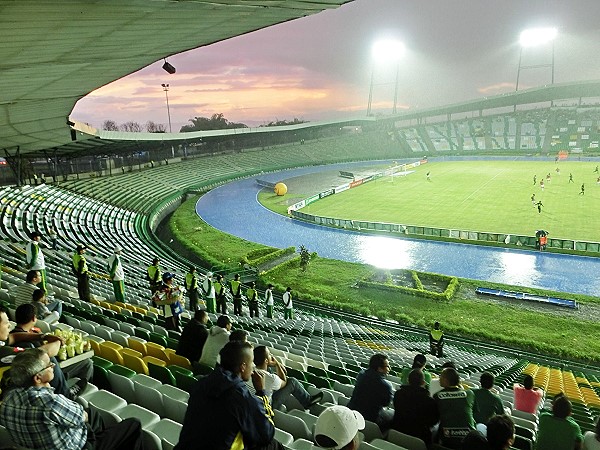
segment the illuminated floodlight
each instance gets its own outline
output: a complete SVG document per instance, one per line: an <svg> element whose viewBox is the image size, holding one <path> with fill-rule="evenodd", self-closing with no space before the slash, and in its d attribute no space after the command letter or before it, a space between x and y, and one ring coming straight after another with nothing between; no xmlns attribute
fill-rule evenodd
<svg viewBox="0 0 600 450"><path fill-rule="evenodd" d="M396 40L390 39L376 41L372 48L372 55L375 61L380 62L393 62L398 60L404 55L405 51L405 45L401 42Z"/></svg>
<svg viewBox="0 0 600 450"><path fill-rule="evenodd" d="M522 47L532 47L548 43L552 41L556 38L557 34L557 28L533 28L523 31L520 35L520 43Z"/></svg>

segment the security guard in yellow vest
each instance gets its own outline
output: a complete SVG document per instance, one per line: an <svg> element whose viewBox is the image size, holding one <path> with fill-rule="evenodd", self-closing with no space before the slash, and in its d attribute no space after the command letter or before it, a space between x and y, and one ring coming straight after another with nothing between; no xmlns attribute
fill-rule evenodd
<svg viewBox="0 0 600 450"><path fill-rule="evenodd" d="M430 332L429 338L430 342L430 348L431 352L434 356L441 357L443 356L444 334L440 327L439 322L435 322L434 327Z"/></svg>
<svg viewBox="0 0 600 450"><path fill-rule="evenodd" d="M89 273L86 259L84 255L86 248L85 244L78 244L76 248L76 252L72 255L73 270L77 278L78 293L80 300L90 302Z"/></svg>
<svg viewBox="0 0 600 450"><path fill-rule="evenodd" d="M197 276L195 267L190 267L189 271L186 275L185 280L185 286L190 302L190 311L194 312L198 309L199 291L198 277Z"/></svg>
<svg viewBox="0 0 600 450"><path fill-rule="evenodd" d="M258 303L259 305L258 297L258 293L255 288L256 285L255 282L251 282L249 289L246 292L246 296L248 300L249 308L249 313L251 318L255 316L259 318L259 310Z"/></svg>
<svg viewBox="0 0 600 450"><path fill-rule="evenodd" d="M226 293L225 295L226 287L223 275L218 275L217 279L214 283L215 298L216 304L217 313L227 314Z"/></svg>
<svg viewBox="0 0 600 450"><path fill-rule="evenodd" d="M233 279L230 283L230 289L233 297L234 309L234 314L240 316L242 315L242 297L240 275L236 274Z"/></svg>
<svg viewBox="0 0 600 450"><path fill-rule="evenodd" d="M153 262L152 260L152 265L147 268L147 273L146 277L149 282L149 286L152 296L158 290L159 290L162 285L162 272L160 266L160 261L158 257L154 257Z"/></svg>

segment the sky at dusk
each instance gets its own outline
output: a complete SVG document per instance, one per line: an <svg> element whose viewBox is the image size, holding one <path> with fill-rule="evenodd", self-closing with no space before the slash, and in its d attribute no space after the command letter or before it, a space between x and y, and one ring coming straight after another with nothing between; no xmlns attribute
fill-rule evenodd
<svg viewBox="0 0 600 450"><path fill-rule="evenodd" d="M162 84L167 82L173 132L177 131L193 117L223 113L228 120L254 126L276 120L300 119L314 121L366 115L371 73L374 73L373 112L390 113L393 102L396 69L399 78L398 108L421 108L437 106L513 91L515 87L520 47L518 41L520 32L530 27L553 26L559 30L555 43L555 83L600 79L600 0L356 0L339 8L271 27L225 41L170 57L169 62L177 68L177 74L169 75L161 69L162 60L97 90L78 102L70 117L99 127L106 118L120 123L135 121L144 124L149 120L167 125L167 111ZM370 50L374 42L384 38L395 38L405 43L406 51L399 63L373 63ZM522 69L519 89L549 84L552 76L549 68ZM523 50L522 66L546 64L551 62L552 45Z"/></svg>

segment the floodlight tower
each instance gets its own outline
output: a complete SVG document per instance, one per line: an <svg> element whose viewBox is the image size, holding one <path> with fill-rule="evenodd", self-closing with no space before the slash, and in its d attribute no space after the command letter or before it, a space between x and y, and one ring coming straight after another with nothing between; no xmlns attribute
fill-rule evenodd
<svg viewBox="0 0 600 450"><path fill-rule="evenodd" d="M397 102L399 78L399 64L401 58L405 52L405 47L403 43L399 41L391 39L376 41L372 48L372 67L370 83L368 104L367 111L367 116L371 116L372 110L372 102L374 83L375 66L379 64L390 63L396 62L396 69L395 86L393 108L393 113L397 113Z"/></svg>
<svg viewBox="0 0 600 450"><path fill-rule="evenodd" d="M162 88L165 93L168 116L169 132L170 134L172 131L171 123L170 108L169 104L168 93L170 85L169 84L161 83Z"/></svg>
<svg viewBox="0 0 600 450"><path fill-rule="evenodd" d="M533 28L523 31L520 35L520 47L519 60L516 83L516 87L515 91L518 91L521 68L522 69L541 68L546 67L551 67L551 84L554 84L555 54L554 42L557 36L557 28ZM550 64L542 64L526 66L522 66L522 60L523 48L535 47L546 44L552 43L552 56Z"/></svg>

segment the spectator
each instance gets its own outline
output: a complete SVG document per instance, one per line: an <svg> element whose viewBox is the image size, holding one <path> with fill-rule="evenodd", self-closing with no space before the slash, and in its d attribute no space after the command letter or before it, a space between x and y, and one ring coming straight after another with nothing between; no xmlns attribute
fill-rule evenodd
<svg viewBox="0 0 600 450"><path fill-rule="evenodd" d="M274 286L272 285L274 284L268 284L267 288L265 292L265 296L266 314L267 318L271 319L273 318L273 314L274 302L272 290Z"/></svg>
<svg viewBox="0 0 600 450"><path fill-rule="evenodd" d="M424 375L421 369L416 368L411 370L408 376L408 384L402 386L396 392L394 396L394 415L391 427L396 430L423 440L429 449L432 444L432 428L436 425L439 420L439 413L435 401L431 398L427 389Z"/></svg>
<svg viewBox="0 0 600 450"><path fill-rule="evenodd" d="M510 416L503 414L493 416L487 423L487 440L491 450L508 450L513 445L515 438L515 426L513 421Z"/></svg>
<svg viewBox="0 0 600 450"><path fill-rule="evenodd" d="M42 320L48 323L53 323L58 322L60 317L59 313L55 311L51 312L48 307L48 301L46 297L44 289L38 289L33 292L32 296L32 300L31 304L35 307L35 316L38 320Z"/></svg>
<svg viewBox="0 0 600 450"><path fill-rule="evenodd" d="M581 449L583 438L579 425L570 417L572 412L572 406L570 400L562 393L556 396L552 403L552 413L548 412L544 412L540 414L536 446L536 450L566 450Z"/></svg>
<svg viewBox="0 0 600 450"><path fill-rule="evenodd" d="M390 368L387 356L382 354L375 354L370 359L369 364L369 368L360 372L357 377L356 384L350 400L347 406L351 409L360 412L364 419L377 423L380 427L384 428L388 426L391 419L391 414L383 410L388 406L392 400L393 394L392 386L385 378L388 373Z"/></svg>
<svg viewBox="0 0 600 450"><path fill-rule="evenodd" d="M437 392L439 392L442 388L440 384L440 378L438 377L436 378L432 378L431 382L429 384L429 391L431 396L433 397L433 395ZM456 369L455 365L452 361L448 361L444 363L443 363L441 367L442 371L445 368L451 368Z"/></svg>
<svg viewBox="0 0 600 450"><path fill-rule="evenodd" d="M259 346L254 349L254 363L257 371L263 375L265 380L265 385L264 392L271 402L273 409L279 409L291 395L296 398L305 409L309 408L320 401L323 397L323 391L313 396L311 396L297 379L288 376L285 367L272 355L267 347L263 346Z"/></svg>
<svg viewBox="0 0 600 450"><path fill-rule="evenodd" d="M26 282L16 287L11 293L14 299L15 308L22 304L31 303L33 299L33 292L41 287L42 278L40 270L29 270L26 275ZM62 314L62 302L58 301L54 301L46 305L50 311L56 311L60 317Z"/></svg>
<svg viewBox="0 0 600 450"><path fill-rule="evenodd" d="M335 405L327 408L320 414L316 422L314 431L315 441L320 447L335 450L358 450L360 444L359 435L359 431L365 429L365 420L360 413L340 405Z"/></svg>
<svg viewBox="0 0 600 450"><path fill-rule="evenodd" d="M74 363L62 369L55 357L50 357L51 361L55 364L55 371L54 379L51 384L55 389L57 393L61 393L70 398L75 398L92 379L93 375L93 365L91 359L85 359ZM22 338L23 333L33 334L42 336L34 326L36 321L35 312L35 308L33 304L26 304L18 307L15 312L16 327L11 331L11 335L16 335L18 339ZM31 342L24 342L23 345L27 347L37 347L44 342L42 337ZM82 380L70 388L68 386L66 380L76 378Z"/></svg>
<svg viewBox="0 0 600 450"><path fill-rule="evenodd" d="M292 289L291 287L287 287L285 292L282 297L284 309L284 320L291 319L295 318L294 317L293 310Z"/></svg>
<svg viewBox="0 0 600 450"><path fill-rule="evenodd" d="M491 450L491 448L486 437L478 430L471 430L465 437L461 445L461 450Z"/></svg>
<svg viewBox="0 0 600 450"><path fill-rule="evenodd" d="M39 283L41 283L40 287L47 291L46 284L46 270L44 254L41 250L39 245L42 235L39 231L35 231L30 234L31 241L26 245L26 266L28 270L34 270L40 272L40 279Z"/></svg>
<svg viewBox="0 0 600 450"><path fill-rule="evenodd" d="M534 383L533 377L531 375L525 374L523 385L515 384L513 388L514 392L514 408L517 410L534 414L538 414L538 409L544 395L543 391L541 389L533 387Z"/></svg>
<svg viewBox="0 0 600 450"><path fill-rule="evenodd" d="M595 431L587 431L584 436L583 447L584 450L600 450L600 416L596 421L595 427Z"/></svg>
<svg viewBox="0 0 600 450"><path fill-rule="evenodd" d="M486 424L493 417L491 416L504 414L504 410L501 398L492 391L494 384L495 376L488 372L484 372L480 377L481 388L473 390L475 397L474 420L478 423Z"/></svg>
<svg viewBox="0 0 600 450"><path fill-rule="evenodd" d="M231 322L228 316L222 315L217 320L216 326L214 326L209 330L207 339L204 346L199 362L205 365L212 367L217 363L217 358L221 349L222 349L229 340L230 331L232 326Z"/></svg>
<svg viewBox="0 0 600 450"><path fill-rule="evenodd" d="M252 345L246 342L230 341L220 351L221 363L208 375L198 381L191 393L178 444L175 446L175 450L192 450L200 447L213 450L246 449L282 449L281 444L274 439L275 430L271 420L272 412L268 399L264 394L265 381L263 376L253 370L253 360ZM246 383L251 377L255 388L256 397L249 392Z"/></svg>
<svg viewBox="0 0 600 450"><path fill-rule="evenodd" d="M28 349L16 355L12 363L10 376L13 387L7 392L0 406L0 420L12 438L18 445L29 448L60 449L80 449L133 450L142 448L142 436L141 423L135 418L126 419L110 427L105 428L99 415L93 410L86 411L81 405L55 392L50 385L53 375L53 364L44 348Z"/></svg>
<svg viewBox="0 0 600 450"><path fill-rule="evenodd" d="M152 299L153 303L162 307L165 320L165 328L169 330L180 331L180 316L183 312L183 293L180 287L174 283L175 275L167 272L162 276L163 284L155 293Z"/></svg>
<svg viewBox="0 0 600 450"><path fill-rule="evenodd" d="M113 255L110 256L107 262L107 271L111 280L116 301L125 303L124 271L122 265L121 260L122 248L117 245L114 249Z"/></svg>
<svg viewBox="0 0 600 450"><path fill-rule="evenodd" d="M248 332L242 329L237 329L232 331L231 330L229 337L229 341L238 341L247 342L248 334Z"/></svg>
<svg viewBox="0 0 600 450"><path fill-rule="evenodd" d="M429 337L431 354L438 357L443 357L444 335L443 331L440 328L440 323L435 321L434 328L430 332Z"/></svg>
<svg viewBox="0 0 600 450"><path fill-rule="evenodd" d="M436 402L440 416L440 431L441 443L446 447L453 449L459 449L461 442L468 433L475 428L475 423L473 418L474 396L472 390L464 390L460 385L460 377L457 371L452 368L445 368L440 375L440 382L442 390L436 393L433 397Z"/></svg>
<svg viewBox="0 0 600 450"><path fill-rule="evenodd" d="M202 351L208 336L208 331L206 324L208 321L208 313L204 310L196 310L194 316L185 326L180 337L176 353L187 358L192 362L198 362L202 353Z"/></svg>
<svg viewBox="0 0 600 450"><path fill-rule="evenodd" d="M401 384L404 385L410 384L408 378L413 369L420 369L423 373L426 385L428 386L431 382L431 374L427 371L425 369L426 364L427 360L424 354L417 354L414 358L412 368L403 368L401 376Z"/></svg>

